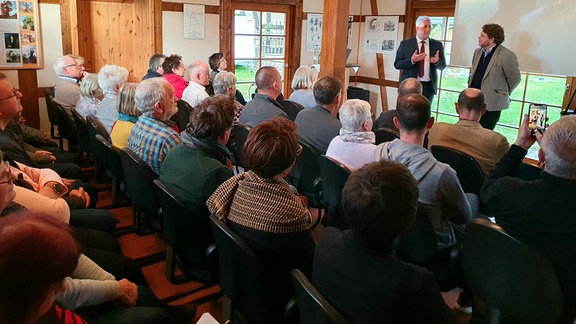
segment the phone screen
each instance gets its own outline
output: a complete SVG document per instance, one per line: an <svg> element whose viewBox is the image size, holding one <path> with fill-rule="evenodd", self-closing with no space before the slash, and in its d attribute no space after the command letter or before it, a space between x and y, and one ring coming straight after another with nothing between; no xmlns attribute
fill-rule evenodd
<svg viewBox="0 0 576 324"><path fill-rule="evenodd" d="M534 130L545 131L547 127L547 105L531 104L529 112L529 129Z"/></svg>

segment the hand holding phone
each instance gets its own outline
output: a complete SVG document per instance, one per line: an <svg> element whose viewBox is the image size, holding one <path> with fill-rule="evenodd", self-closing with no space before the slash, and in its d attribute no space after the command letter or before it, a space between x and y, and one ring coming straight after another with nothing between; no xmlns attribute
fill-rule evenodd
<svg viewBox="0 0 576 324"><path fill-rule="evenodd" d="M545 132L548 126L547 121L548 120L547 115L547 105L543 104L535 104L531 103L529 110L529 124L528 126L533 135L535 131L541 132L541 134Z"/></svg>

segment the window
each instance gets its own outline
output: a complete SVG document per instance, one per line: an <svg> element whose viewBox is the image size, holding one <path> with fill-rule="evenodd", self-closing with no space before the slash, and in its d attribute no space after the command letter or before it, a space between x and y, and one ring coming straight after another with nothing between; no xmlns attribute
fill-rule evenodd
<svg viewBox="0 0 576 324"><path fill-rule="evenodd" d="M505 136L511 144L515 142L519 126L522 120L523 114L527 114L530 103L548 104L548 125L559 119L566 90L567 77L537 73L521 72L521 82L511 95L510 107L503 111L495 130ZM455 109L455 103L460 92L467 87L470 69L466 67L450 66L450 56L452 40L453 22L453 17L430 17L432 22L432 29L430 37L442 41L444 45L446 60L448 65L442 72L440 76L438 93L432 103L432 114L438 122L456 123L458 119ZM533 159L537 159L538 144L536 143L530 150L527 156Z"/></svg>
<svg viewBox="0 0 576 324"><path fill-rule="evenodd" d="M255 90L254 80L256 71L263 66L275 66L284 80L284 75L286 60L286 30L287 12L271 12L255 10L248 10L236 9L234 12L234 61L235 73L238 79L237 88L247 100L251 100L251 95Z"/></svg>

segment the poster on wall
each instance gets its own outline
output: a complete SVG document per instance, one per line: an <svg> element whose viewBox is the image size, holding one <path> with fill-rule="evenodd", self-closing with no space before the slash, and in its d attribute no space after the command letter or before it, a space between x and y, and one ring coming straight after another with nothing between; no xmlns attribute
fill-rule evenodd
<svg viewBox="0 0 576 324"><path fill-rule="evenodd" d="M42 67L40 39L40 35L38 23L38 4L37 0L31 1L0 1L0 35L3 41L0 41L0 68L5 69L37 69Z"/></svg>
<svg viewBox="0 0 576 324"><path fill-rule="evenodd" d="M322 28L322 14L307 14L307 22L306 45L306 52L315 52L319 51L321 46Z"/></svg>
<svg viewBox="0 0 576 324"><path fill-rule="evenodd" d="M364 37L364 52L371 53L394 54L396 49L398 28L399 16L367 16L365 20Z"/></svg>
<svg viewBox="0 0 576 324"><path fill-rule="evenodd" d="M184 38L188 39L205 40L205 21L204 23L205 6L203 5L184 4L183 24L184 28Z"/></svg>

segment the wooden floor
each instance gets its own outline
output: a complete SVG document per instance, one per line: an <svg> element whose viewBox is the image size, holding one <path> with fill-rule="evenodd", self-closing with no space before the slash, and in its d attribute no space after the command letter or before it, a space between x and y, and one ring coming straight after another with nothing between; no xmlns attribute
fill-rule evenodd
<svg viewBox="0 0 576 324"><path fill-rule="evenodd" d="M141 236L131 232L132 220L132 207L111 208L111 192L105 188L99 194L98 207L107 209L119 220L118 229L118 240L125 255L137 261L141 266L149 286L159 299L172 305L179 305L192 302L198 305L198 309L194 323L206 312L212 315L218 322L222 323L222 299L218 285L206 287L196 281L180 285L174 285L169 282L164 275L165 263L164 258L166 245L160 234L152 234ZM452 307L458 297L459 290L457 289L442 294L446 304ZM467 323L471 316L455 313L457 323ZM322 234L322 227L318 226L313 233L314 240Z"/></svg>

